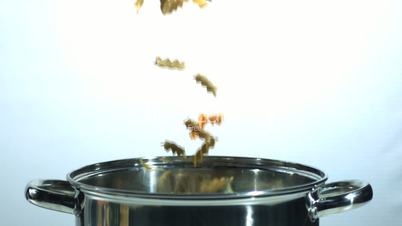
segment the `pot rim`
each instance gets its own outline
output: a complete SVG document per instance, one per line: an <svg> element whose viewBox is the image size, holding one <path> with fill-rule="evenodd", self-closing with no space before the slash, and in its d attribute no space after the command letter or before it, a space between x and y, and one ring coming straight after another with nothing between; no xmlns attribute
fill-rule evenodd
<svg viewBox="0 0 402 226"><path fill-rule="evenodd" d="M290 186L281 188L242 192L228 193L188 194L158 193L152 193L141 191L120 189L103 187L84 183L80 181L81 179L107 172L111 172L124 169L135 168L139 169L144 168L144 162L153 166L172 166L184 164L191 164L191 158L185 159L181 157L171 156L164 156L162 157L146 157L123 159L109 161L92 164L82 167L67 174L67 180L74 188L86 193L98 196L105 196L119 198L135 198L148 199L171 200L220 200L253 198L251 199L286 195L309 191L322 184L328 179L326 174L322 171L316 168L303 164L285 161L271 159L247 157L235 156L204 156L204 163L208 163L212 166L222 164L229 167L243 167L259 169L274 169L278 171L289 173L301 173L305 176L314 180L311 182L294 186Z"/></svg>

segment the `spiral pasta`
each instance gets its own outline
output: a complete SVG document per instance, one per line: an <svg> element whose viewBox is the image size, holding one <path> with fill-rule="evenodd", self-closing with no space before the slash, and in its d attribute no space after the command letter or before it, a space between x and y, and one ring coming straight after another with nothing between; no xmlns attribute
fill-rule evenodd
<svg viewBox="0 0 402 226"><path fill-rule="evenodd" d="M195 79L197 83L199 83L207 89L207 91L211 93L215 96L216 96L217 89L213 84L212 82L207 79L204 75L198 74L193 78Z"/></svg>
<svg viewBox="0 0 402 226"><path fill-rule="evenodd" d="M160 0L160 7L163 14L169 14L176 10L180 7L182 7L183 3L187 1L185 0Z"/></svg>
<svg viewBox="0 0 402 226"><path fill-rule="evenodd" d="M160 7L161 11L164 15L172 13L172 12L177 10L177 9L182 7L184 3L188 1L189 0L160 0ZM197 4L201 9L207 5L207 1L205 0L193 0L193 3ZM137 11L138 12L144 3L144 0L136 0L135 4L134 4Z"/></svg>
<svg viewBox="0 0 402 226"><path fill-rule="evenodd" d="M171 141L166 140L163 144L162 146L163 146L166 151L171 151L172 153L177 155L178 156L185 156L185 149L182 147L178 145Z"/></svg>
<svg viewBox="0 0 402 226"><path fill-rule="evenodd" d="M173 61L167 58L165 59L159 58L161 57L156 57L155 63L157 66L166 68L182 70L185 69L185 63L178 60L177 59L173 60Z"/></svg>
<svg viewBox="0 0 402 226"><path fill-rule="evenodd" d="M193 0L193 3L197 4L200 8L202 8L206 6L207 5L207 1L205 0Z"/></svg>
<svg viewBox="0 0 402 226"><path fill-rule="evenodd" d="M144 2L144 0L136 0L135 5L136 10L137 8L137 13L139 11L142 6Z"/></svg>

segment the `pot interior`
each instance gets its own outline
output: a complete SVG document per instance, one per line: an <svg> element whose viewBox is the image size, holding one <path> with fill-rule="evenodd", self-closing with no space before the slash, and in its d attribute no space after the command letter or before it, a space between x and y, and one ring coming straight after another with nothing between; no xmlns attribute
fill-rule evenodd
<svg viewBox="0 0 402 226"><path fill-rule="evenodd" d="M97 164L85 167L71 173L68 177L71 182L82 188L135 194L150 195L175 195L186 196L218 194L253 195L266 195L298 191L308 189L314 185L323 182L326 178L324 173L316 169L304 165L273 160L233 157L210 157L205 158L202 165L195 167L191 164L191 159L186 159L175 157L164 157L149 159L135 159L121 160Z"/></svg>

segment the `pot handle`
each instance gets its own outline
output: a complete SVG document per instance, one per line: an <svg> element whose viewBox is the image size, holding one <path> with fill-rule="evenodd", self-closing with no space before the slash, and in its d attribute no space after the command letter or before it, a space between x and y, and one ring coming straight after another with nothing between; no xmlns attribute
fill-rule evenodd
<svg viewBox="0 0 402 226"><path fill-rule="evenodd" d="M339 213L362 206L372 199L373 195L373 191L371 185L368 183L357 180L351 180L349 181L345 181L335 182L323 185L318 187L308 194L308 210L310 218L313 221L319 218L330 214Z"/></svg>
<svg viewBox="0 0 402 226"><path fill-rule="evenodd" d="M26 186L25 191L25 196L27 200L31 203L40 207L62 212L73 214L76 212L77 202L76 200L77 194L76 190L73 188L69 182L61 180L33 180Z"/></svg>

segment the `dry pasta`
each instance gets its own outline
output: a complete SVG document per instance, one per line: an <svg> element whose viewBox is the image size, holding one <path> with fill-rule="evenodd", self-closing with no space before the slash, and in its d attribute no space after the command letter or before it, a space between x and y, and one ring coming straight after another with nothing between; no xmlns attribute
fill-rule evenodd
<svg viewBox="0 0 402 226"><path fill-rule="evenodd" d="M146 169L149 170L153 168L150 164L141 159L140 162L141 166Z"/></svg>
<svg viewBox="0 0 402 226"><path fill-rule="evenodd" d="M161 0L160 3L161 1L160 7L163 14L169 14L176 10L180 7L182 7L183 3L187 1L185 0Z"/></svg>
<svg viewBox="0 0 402 226"><path fill-rule="evenodd" d="M137 13L139 11L142 6L144 2L144 0L136 0L135 5L136 10L137 8Z"/></svg>
<svg viewBox="0 0 402 226"><path fill-rule="evenodd" d="M207 91L211 93L215 96L216 96L217 88L213 85L211 81L210 81L204 76L200 74L198 74L194 77L197 83L199 83L207 89Z"/></svg>
<svg viewBox="0 0 402 226"><path fill-rule="evenodd" d="M177 10L177 9L182 7L184 3L188 1L189 0L160 0L160 7L161 11L164 15L169 14ZM197 4L200 8L204 8L207 4L207 1L205 0L195 0L191 1L195 4ZM137 10L137 12L140 10L144 3L144 0L136 0L135 4L134 5Z"/></svg>
<svg viewBox="0 0 402 226"><path fill-rule="evenodd" d="M173 61L167 58L168 59L163 59L159 57L156 57L155 64L160 67L164 67L166 68L182 70L185 69L185 63L178 60L173 60Z"/></svg>
<svg viewBox="0 0 402 226"><path fill-rule="evenodd" d="M207 1L205 0L193 0L193 3L197 4L200 8L202 8L206 6L207 5Z"/></svg>
<svg viewBox="0 0 402 226"><path fill-rule="evenodd" d="M233 180L233 177L223 177L219 178L214 178L209 180L205 180L201 183L200 190L201 193L214 193L222 191L226 191L228 193L232 192L231 187L230 185Z"/></svg>
<svg viewBox="0 0 402 226"><path fill-rule="evenodd" d="M231 193L233 192L231 184L234 178L232 177L213 177L210 175L201 174L196 172L180 172L182 171L165 170L159 178L157 186L157 192L167 193L182 194L207 193Z"/></svg>
<svg viewBox="0 0 402 226"><path fill-rule="evenodd" d="M223 115L221 114L217 114L215 115L211 115L208 117L208 121L213 125L218 124L216 125L220 125L222 123L223 119Z"/></svg>
<svg viewBox="0 0 402 226"><path fill-rule="evenodd" d="M234 177L217 177L213 178L209 175L203 175L196 173L174 173L170 170L165 170L158 180L157 189L158 192L191 193L208 193L223 192L228 193L233 192L231 185ZM217 139L203 129L209 123L212 125L220 125L223 119L222 114L212 115L200 114L197 122L190 119L185 120L184 123L189 132L191 140L199 138L204 141L201 147L197 150L192 159L193 166L196 167L202 162L204 155L208 154L210 149L214 148ZM169 14L181 7L188 0L160 0L160 7L163 14ZM160 67L182 70L185 69L185 63L178 60L162 59L160 57L156 57L155 64ZM166 140L162 145L165 150L179 156L185 156L185 149L182 147L171 141ZM197 74L194 79L208 90L207 91L216 96L216 92L217 88L204 76L200 74ZM196 4L201 8L205 7L207 4L207 0L192 0L192 2ZM144 4L144 0L136 0L135 7L138 12ZM144 168L149 170L153 169L152 165L142 160L139 162Z"/></svg>
<svg viewBox="0 0 402 226"><path fill-rule="evenodd" d="M182 147L178 145L171 141L166 140L163 144L162 146L163 146L166 151L171 151L172 153L177 155L178 156L185 156L185 149Z"/></svg>

